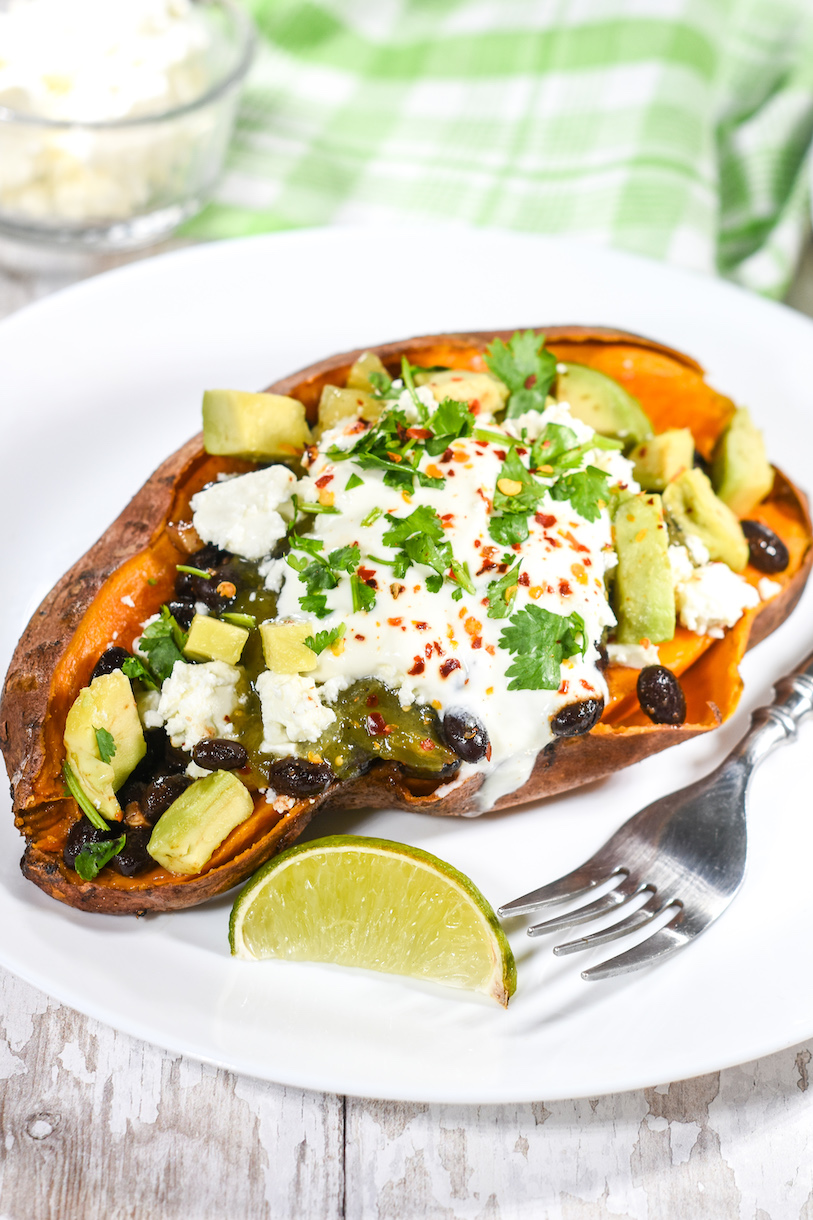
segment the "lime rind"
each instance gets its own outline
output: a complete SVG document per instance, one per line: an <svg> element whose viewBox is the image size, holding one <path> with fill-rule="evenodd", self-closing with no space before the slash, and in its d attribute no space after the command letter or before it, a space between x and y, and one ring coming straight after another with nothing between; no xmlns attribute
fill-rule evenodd
<svg viewBox="0 0 813 1220"><path fill-rule="evenodd" d="M484 992L505 1006L516 987L516 969L512 951L490 903L466 875L432 854L406 844L364 836L341 835L295 845L266 863L245 886L233 905L229 934L232 955L249 959L277 957L293 960L327 961L407 975ZM379 870L379 887L368 885L375 870L368 857L377 857L385 864L386 874ZM272 907L276 907L276 927L269 919ZM324 888L316 874L325 867ZM268 902L262 903L262 891L268 890Z"/></svg>

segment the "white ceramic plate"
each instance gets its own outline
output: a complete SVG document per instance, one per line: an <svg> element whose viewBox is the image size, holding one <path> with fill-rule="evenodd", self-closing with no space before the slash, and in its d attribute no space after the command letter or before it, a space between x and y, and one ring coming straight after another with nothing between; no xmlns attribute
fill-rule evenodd
<svg viewBox="0 0 813 1220"><path fill-rule="evenodd" d="M719 283L625 255L538 237L437 229L304 231L194 248L114 271L38 303L0 324L2 665L38 600L105 527L163 457L197 429L201 390L208 385L256 388L332 352L420 333L576 322L626 327L687 351L704 363L714 384L751 407L767 434L771 457L802 485L813 485L813 324L800 316ZM782 1049L813 1034L813 973L807 966L813 936L809 732L802 746L767 760L752 788L750 868L744 890L721 920L686 952L658 968L610 982L587 984L578 977L584 958L554 959L549 939L529 941L520 920L509 930L518 961L519 989L509 1010L450 991L322 965L234 962L227 953L228 896L195 910L137 920L88 915L62 907L20 877L21 846L4 793L0 813L0 962L67 1004L143 1039L244 1073L310 1088L397 1099L493 1102L589 1096L684 1078ZM586 857L635 809L707 770L744 729L749 709L770 697L770 682L813 646L810 593L788 623L746 659L743 708L722 731L663 754L567 798L469 821L385 812L320 818L315 832L357 831L415 843L454 863L472 877L495 906L566 871Z"/></svg>

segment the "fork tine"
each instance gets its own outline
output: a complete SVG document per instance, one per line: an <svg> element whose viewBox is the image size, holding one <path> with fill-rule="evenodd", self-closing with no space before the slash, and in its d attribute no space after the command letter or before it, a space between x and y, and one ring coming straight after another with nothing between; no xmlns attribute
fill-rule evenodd
<svg viewBox="0 0 813 1220"><path fill-rule="evenodd" d="M692 937L679 927L684 918L684 909L679 905L672 919L653 935L632 948L606 961L581 972L581 977L589 981L593 981L612 977L648 966L658 960L662 960L681 949Z"/></svg>
<svg viewBox="0 0 813 1220"><path fill-rule="evenodd" d="M527 929L527 934L532 937L565 930L591 920L607 913L618 910L628 903L643 888L630 881L627 874L620 872L614 875L618 877L618 886L594 901L564 915L533 925Z"/></svg>
<svg viewBox="0 0 813 1220"><path fill-rule="evenodd" d="M608 880L617 873L627 874L623 871L607 865L600 867L589 861L572 872L542 887L499 907L498 912L502 916L523 914L544 906L552 905L573 899L589 892Z"/></svg>
<svg viewBox="0 0 813 1220"><path fill-rule="evenodd" d="M555 955L562 956L610 942L644 926L660 911L664 909L664 905L658 905L656 893L652 893L649 900L627 917L605 929L556 946L552 949ZM620 905L619 911L626 907L626 902Z"/></svg>

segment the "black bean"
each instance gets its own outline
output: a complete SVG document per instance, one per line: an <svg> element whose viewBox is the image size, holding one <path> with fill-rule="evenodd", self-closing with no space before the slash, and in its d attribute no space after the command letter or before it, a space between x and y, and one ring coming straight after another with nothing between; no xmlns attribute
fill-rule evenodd
<svg viewBox="0 0 813 1220"><path fill-rule="evenodd" d="M108 674L120 669L126 660L130 659L131 654L123 648L113 645L101 654L91 674L90 680L91 682L97 677Z"/></svg>
<svg viewBox="0 0 813 1220"><path fill-rule="evenodd" d="M553 734L557 737L573 737L587 733L599 722L604 709L604 703L603 698L587 698L568 704L552 717L550 723Z"/></svg>
<svg viewBox="0 0 813 1220"><path fill-rule="evenodd" d="M289 756L276 761L269 766L268 778L271 785L278 794L300 797L312 796L324 791L334 778L334 773L327 763L315 763L303 758Z"/></svg>
<svg viewBox="0 0 813 1220"><path fill-rule="evenodd" d="M138 805L139 809L143 808L143 803L148 785L144 780L136 779L132 773L115 794L123 811L132 804Z"/></svg>
<svg viewBox="0 0 813 1220"><path fill-rule="evenodd" d="M789 562L789 553L784 543L766 524L753 520L743 520L741 524L749 546L749 556L751 564L758 570L767 574L775 574L785 570Z"/></svg>
<svg viewBox="0 0 813 1220"><path fill-rule="evenodd" d="M230 553L212 544L206 544L203 548L192 554L186 562L186 566L195 567L205 570L213 567L218 568L229 558Z"/></svg>
<svg viewBox="0 0 813 1220"><path fill-rule="evenodd" d="M480 721L467 711L458 709L449 711L445 714L442 724L443 737L446 743L462 760L473 763L478 761L490 752L490 743L487 731Z"/></svg>
<svg viewBox="0 0 813 1220"><path fill-rule="evenodd" d="M156 777L145 791L141 808L145 818L153 825L157 822L160 817L169 807L186 789L192 782L191 778L183 774L163 774Z"/></svg>
<svg viewBox="0 0 813 1220"><path fill-rule="evenodd" d="M105 830L99 830L84 816L72 825L68 834L66 845L63 851L63 859L68 868L74 868L77 856L82 850L92 844L107 841L118 838L122 832L120 827L112 827Z"/></svg>
<svg viewBox="0 0 813 1220"><path fill-rule="evenodd" d="M683 724L686 718L686 700L681 684L673 672L664 666L654 665L643 668L640 672L637 683L637 693L641 708L654 723L675 726Z"/></svg>
<svg viewBox="0 0 813 1220"><path fill-rule="evenodd" d="M192 754L193 761L200 767L210 771L223 770L236 770L246 767L248 763L248 753L245 747L239 742L227 739L209 738L204 738L193 747Z"/></svg>
<svg viewBox="0 0 813 1220"><path fill-rule="evenodd" d="M188 630L196 612L194 599L174 599L168 603L168 608L178 623L184 630Z"/></svg>
<svg viewBox="0 0 813 1220"><path fill-rule="evenodd" d="M607 648L605 644L601 643L598 647L599 656L596 665L597 669L602 673L606 670L609 664L609 656Z"/></svg>
<svg viewBox="0 0 813 1220"><path fill-rule="evenodd" d="M134 827L126 829L126 843L119 853L113 857L111 863L114 869L124 876L131 877L149 868L155 867L155 860L148 854L147 847L152 831L150 827Z"/></svg>

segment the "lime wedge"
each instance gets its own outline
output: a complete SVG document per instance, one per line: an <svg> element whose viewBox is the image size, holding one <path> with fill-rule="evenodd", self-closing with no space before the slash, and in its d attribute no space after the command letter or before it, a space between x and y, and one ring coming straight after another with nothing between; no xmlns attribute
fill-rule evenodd
<svg viewBox="0 0 813 1220"><path fill-rule="evenodd" d="M266 863L244 887L233 906L230 924L230 946L234 956L255 960L271 958L328 962L397 974L482 992L506 1006L517 985L513 954L491 906L466 875L429 853L400 843L357 836L332 836L292 847Z"/></svg>

